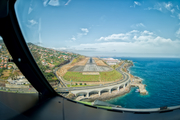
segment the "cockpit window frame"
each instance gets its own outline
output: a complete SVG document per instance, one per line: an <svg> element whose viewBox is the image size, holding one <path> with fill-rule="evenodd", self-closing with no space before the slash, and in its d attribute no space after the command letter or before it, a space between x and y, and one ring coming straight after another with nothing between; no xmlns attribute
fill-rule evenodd
<svg viewBox="0 0 180 120"><path fill-rule="evenodd" d="M25 41L18 23L15 11L15 4L16 0L11 0L6 2L9 7L9 11L6 17L0 19L0 23L2 27L0 31L0 35L1 35L8 50L13 59L12 61L15 63L23 74L28 80L34 88L38 91L40 96L43 98L48 98L50 97L59 95L51 86L41 71L34 59Z"/></svg>

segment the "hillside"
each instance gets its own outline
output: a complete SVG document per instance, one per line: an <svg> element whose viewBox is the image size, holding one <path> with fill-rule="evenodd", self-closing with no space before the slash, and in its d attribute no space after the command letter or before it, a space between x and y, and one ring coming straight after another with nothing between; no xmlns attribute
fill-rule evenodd
<svg viewBox="0 0 180 120"><path fill-rule="evenodd" d="M71 59L76 57L79 56L78 54L67 52L57 50L49 48L42 47L34 44L32 43L27 43L28 46L36 62L43 73L44 74L48 81L52 82L57 80L56 76L54 75L53 70L57 67L67 62L68 61L72 60Z"/></svg>
<svg viewBox="0 0 180 120"><path fill-rule="evenodd" d="M54 84L54 81L57 81L57 79L53 72L54 69L59 66L71 60L71 59L76 57L80 55L78 54L68 52L55 50L50 48L47 48L36 45L32 43L27 43L28 46L37 64L43 73L45 77L46 77L48 81ZM12 79L16 79L17 75L14 74L18 71L20 71L19 70L14 63L9 63L8 60L12 58L7 49L3 41L4 40L0 40L0 79L5 80L6 80L10 77ZM22 72L21 74L18 75L22 75Z"/></svg>

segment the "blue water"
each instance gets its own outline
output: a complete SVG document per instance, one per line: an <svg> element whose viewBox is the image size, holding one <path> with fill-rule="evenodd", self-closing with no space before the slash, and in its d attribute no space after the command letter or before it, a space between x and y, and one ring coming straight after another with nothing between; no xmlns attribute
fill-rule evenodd
<svg viewBox="0 0 180 120"><path fill-rule="evenodd" d="M147 95L141 95L139 94L134 91L138 88L133 87L129 93L123 96L112 99L106 102L108 102L113 104L120 105L126 108L155 108L165 106L173 106L180 105L180 58L123 58L126 59L133 60L134 64L134 66L129 68L130 72L132 75L137 76L143 79L143 84L147 84L146 88L149 94Z"/></svg>

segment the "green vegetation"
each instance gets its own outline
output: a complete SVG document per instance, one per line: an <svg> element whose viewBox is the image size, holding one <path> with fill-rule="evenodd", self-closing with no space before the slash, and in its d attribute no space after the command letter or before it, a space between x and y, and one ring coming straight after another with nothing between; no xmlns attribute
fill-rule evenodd
<svg viewBox="0 0 180 120"><path fill-rule="evenodd" d="M74 82L87 81L91 82L96 81L94 82L99 81L99 75L82 75L82 73L78 72L73 72L67 71L65 75L63 77L64 79L69 81L72 80Z"/></svg>
<svg viewBox="0 0 180 120"><path fill-rule="evenodd" d="M76 102L82 103L88 105L93 106L92 103L93 102L86 102L82 101L78 101ZM97 107L107 109L112 109L112 107L106 106L95 106Z"/></svg>
<svg viewBox="0 0 180 120"><path fill-rule="evenodd" d="M77 57L78 58L74 60L78 60L77 61L83 57L83 56L78 55L73 53L60 51L48 48L46 48L32 44L33 43L28 43L28 46L34 58L40 69L48 81L51 82L58 80L53 72L53 71L55 68L60 66L61 65L66 63L70 60L75 57Z"/></svg>
<svg viewBox="0 0 180 120"><path fill-rule="evenodd" d="M119 79L122 78L122 74L118 72L115 70L107 72L100 72L101 77L100 75L101 79L101 81L107 82L108 81L114 81Z"/></svg>
<svg viewBox="0 0 180 120"><path fill-rule="evenodd" d="M99 81L100 81L101 78L101 81L105 82L118 80L118 79L122 78L122 74L118 72L115 70L107 72L100 72L100 75L82 75L82 73L78 72L69 72L71 71L65 72L67 73L63 76L64 78L64 79L69 81L72 80L74 82L79 82L84 81L91 82L96 81L94 82Z"/></svg>
<svg viewBox="0 0 180 120"><path fill-rule="evenodd" d="M12 72L11 74L12 70L2 69L3 71L1 74L0 79L6 80L7 78L8 80L8 76L9 78L12 74Z"/></svg>
<svg viewBox="0 0 180 120"><path fill-rule="evenodd" d="M80 56L82 55L78 56L76 59L75 57L71 63L72 64L76 63L84 59L86 57L84 56Z"/></svg>

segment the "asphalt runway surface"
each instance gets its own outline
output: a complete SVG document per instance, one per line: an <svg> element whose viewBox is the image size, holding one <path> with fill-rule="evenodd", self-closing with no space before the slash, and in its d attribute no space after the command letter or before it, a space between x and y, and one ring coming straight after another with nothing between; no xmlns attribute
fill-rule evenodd
<svg viewBox="0 0 180 120"><path fill-rule="evenodd" d="M68 71L72 71L76 72L74 71L79 72L99 72L108 71L112 71L113 69L108 66L97 66L95 62L91 57L87 62L85 66L75 66L69 69Z"/></svg>

